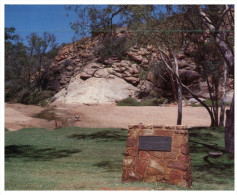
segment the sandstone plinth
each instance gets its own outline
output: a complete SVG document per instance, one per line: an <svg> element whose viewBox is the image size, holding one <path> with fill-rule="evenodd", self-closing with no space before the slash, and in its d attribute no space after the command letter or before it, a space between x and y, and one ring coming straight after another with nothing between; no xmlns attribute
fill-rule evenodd
<svg viewBox="0 0 237 195"><path fill-rule="evenodd" d="M189 152L189 138L188 131L186 126L180 125L175 126L161 125L157 126L153 125L130 125L129 129L125 154L123 165L122 182L140 181L149 182L163 182L167 183L181 186L186 187L191 187L192 184L191 167ZM171 137L171 151L149 151L139 150L139 136L166 136Z"/></svg>

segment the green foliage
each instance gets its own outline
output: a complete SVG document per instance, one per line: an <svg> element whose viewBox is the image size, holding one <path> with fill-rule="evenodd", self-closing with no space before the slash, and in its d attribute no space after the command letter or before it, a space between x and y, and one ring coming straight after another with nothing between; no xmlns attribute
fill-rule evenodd
<svg viewBox="0 0 237 195"><path fill-rule="evenodd" d="M129 98L126 98L120 101L115 105L119 106L141 106L141 103L139 102L135 99L131 97L127 97Z"/></svg>
<svg viewBox="0 0 237 195"><path fill-rule="evenodd" d="M97 56L103 58L103 59L106 58L115 56L123 59L124 58L126 57L126 54L129 48L129 46L127 42L126 41L126 37L107 36L102 40L101 44L97 49Z"/></svg>
<svg viewBox="0 0 237 195"><path fill-rule="evenodd" d="M212 107L212 101L210 99L206 99L205 102L205 103L208 107ZM191 106L194 107L202 107L202 105L200 104L196 104L192 103ZM232 104L230 102L226 102L225 104L226 106L230 106ZM221 107L221 100L218 100L218 107ZM215 102L214 103L215 105Z"/></svg>
<svg viewBox="0 0 237 195"><path fill-rule="evenodd" d="M23 88L19 85L11 83L5 83L5 101L16 101L14 100L18 98L18 94L22 89Z"/></svg>
<svg viewBox="0 0 237 195"><path fill-rule="evenodd" d="M17 30L13 27L6 27L5 30L5 41L12 41L16 39L17 37L16 33L15 35L15 30Z"/></svg>
<svg viewBox="0 0 237 195"><path fill-rule="evenodd" d="M38 90L32 91L33 90L23 88L19 86L14 86L7 88L5 91L5 101L16 102L26 104L36 104L42 106L46 106L49 102L51 98L55 93L56 92L50 91L36 91Z"/></svg>
<svg viewBox="0 0 237 195"><path fill-rule="evenodd" d="M142 70L138 73L138 76L141 81L142 80L146 80L148 73L148 71Z"/></svg>
<svg viewBox="0 0 237 195"><path fill-rule="evenodd" d="M165 103L167 103L167 99L163 98L164 97L159 98L145 99L140 102L139 102L135 99L131 97L127 97L129 98L126 98L120 101L115 105L120 106L159 106Z"/></svg>
<svg viewBox="0 0 237 195"><path fill-rule="evenodd" d="M104 36L110 33L111 33L115 32L118 27L116 24L112 24L112 27L111 25L106 27L107 28L100 29L96 29L96 28L91 30L91 35L92 37L96 37L100 35L103 35Z"/></svg>
<svg viewBox="0 0 237 195"><path fill-rule="evenodd" d="M49 131L44 129L32 128L19 130L14 132L10 131L5 131L5 190L82 190L125 189L164 190L186 190L178 186L159 183L133 182L129 183L122 183L121 179L123 164L124 153L126 145L127 131L120 129L107 129L70 127ZM222 151L224 146L224 128L207 128L203 127L189 129L191 160L193 183L192 188L187 190L234 190L234 159L227 154L215 159L207 155L209 151Z"/></svg>
<svg viewBox="0 0 237 195"><path fill-rule="evenodd" d="M35 33L31 33L28 37L27 35L28 46L25 46L23 42L15 32L15 28L5 28L5 101L10 101L23 103L30 104L35 104L46 105L49 100L46 99L52 96L52 92L42 90L46 89L47 82L52 75L48 68L58 51L57 45L55 42L55 35L46 32L41 36L39 36Z"/></svg>
<svg viewBox="0 0 237 195"><path fill-rule="evenodd" d="M165 98L161 97L159 98L155 98L142 100L141 104L143 105L141 106L159 106L164 104L168 102L169 101Z"/></svg>

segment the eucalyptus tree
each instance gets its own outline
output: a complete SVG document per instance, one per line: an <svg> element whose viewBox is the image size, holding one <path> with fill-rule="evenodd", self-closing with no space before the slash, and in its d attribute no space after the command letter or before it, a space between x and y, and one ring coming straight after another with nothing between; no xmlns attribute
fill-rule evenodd
<svg viewBox="0 0 237 195"><path fill-rule="evenodd" d="M74 11L79 15L78 20L72 23L72 27L78 35L83 28L78 28L83 24L87 24L87 28L85 28L89 33L89 30L98 29L107 32L112 23L116 23L117 26L126 26L128 31L131 31L136 40L136 44L152 44L157 47L164 64L176 80L177 86L181 85L185 89L202 105L207 109L211 119L211 127L219 124L215 121L218 121L218 111L213 114L213 111L187 86L183 84L179 77L177 67L176 52L183 48L187 48L190 40L197 39L197 42L193 42L190 44L199 44L198 39L202 38L205 32L209 32L214 40L215 44L219 50L218 57L221 55L228 65L230 72L234 72L233 32L234 28L233 13L231 6L226 5L226 6L195 5L175 6L155 5L105 5L101 7L92 8L89 6L71 6L70 10L74 9ZM233 120L228 120L233 115L234 110L232 105L229 114L227 120L226 130L229 123L233 126ZM206 64L207 70L213 67L215 61L212 60L211 65ZM194 31L189 31L191 26ZM191 35L191 39L187 38ZM215 94L216 99L218 94ZM86 12L81 12L82 10Z"/></svg>
<svg viewBox="0 0 237 195"><path fill-rule="evenodd" d="M198 5L193 6L189 6L188 11L194 16L198 16L200 22L205 28L210 35L219 51L223 59L226 63L229 71L232 76L234 76L234 10L232 5L208 5L204 6ZM234 94L232 100L230 110L228 110L226 114L225 137L225 151L234 154ZM186 18L188 18L193 26L195 21L190 20L190 14L188 14ZM227 70L225 68L224 72Z"/></svg>
<svg viewBox="0 0 237 195"><path fill-rule="evenodd" d="M50 63L50 62L47 56L49 51L50 51L54 50L57 46L56 41L56 39L54 35L46 32L44 32L42 36L37 35L37 33L31 33L28 37L27 35L28 45L27 49L28 53L28 62L31 72L32 79L33 77L35 87L40 91L41 90L42 80L42 71L48 67Z"/></svg>
<svg viewBox="0 0 237 195"><path fill-rule="evenodd" d="M174 57L174 61L171 65L174 70L178 75L178 67L177 60L175 56L175 52L177 51L177 45L175 36L180 34L171 33L167 30L163 32L159 31L160 26L164 31L164 26L168 27L172 28L175 24L174 19L167 23L161 22L159 20L165 18L166 14L164 10L167 6L143 5L108 5L98 6L91 5L85 6L81 6L67 6L68 11L72 10L79 16L71 25L72 29L74 30L76 35L82 35L91 32L92 35L103 32L104 34L108 34L112 37L113 29L113 24L117 27L126 26L126 30L132 34L132 42L137 45L141 46L151 44L157 47L158 45L163 47L170 51L172 58ZM182 124L182 89L180 83L174 77L170 71L168 71L172 85L172 89L175 99L178 98L178 115L177 124Z"/></svg>
<svg viewBox="0 0 237 195"><path fill-rule="evenodd" d="M14 26L9 28L5 28L5 86L8 86L8 84L12 86L14 85L16 89L17 86L25 87L28 87L30 82L28 77L25 73L28 71L25 68L27 56L27 50L23 42L17 34L15 34L15 30Z"/></svg>
<svg viewBox="0 0 237 195"><path fill-rule="evenodd" d="M198 12L204 23L210 31L215 39L216 44L218 47L222 55L228 66L231 73L234 74L234 43L233 39L234 29L234 13L232 8L228 5L224 6L226 7L220 10L220 17L217 23L215 20L215 18L211 18L213 17L207 15L200 5L197 8ZM225 151L234 154L234 96L233 94L232 103L230 109L227 113L227 116L225 130Z"/></svg>

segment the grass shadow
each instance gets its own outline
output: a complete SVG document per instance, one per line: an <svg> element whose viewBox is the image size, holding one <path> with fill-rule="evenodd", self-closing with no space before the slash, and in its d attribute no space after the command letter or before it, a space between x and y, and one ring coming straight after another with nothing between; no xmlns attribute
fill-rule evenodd
<svg viewBox="0 0 237 195"><path fill-rule="evenodd" d="M199 163L196 159L196 162L192 164L192 172L194 172L197 174L193 174L193 179L195 182L199 182L212 183L219 184L221 185L229 183L229 180L233 180L234 178L234 163L233 161L229 159L229 155L227 154L220 157L217 159L218 158L214 158L208 155L204 156L202 160L200 158Z"/></svg>
<svg viewBox="0 0 237 195"><path fill-rule="evenodd" d="M212 157L208 153L211 151L218 151L224 152L224 128L197 127L188 129L189 133L189 141L190 149L193 180L196 183L202 183L214 185L230 185L234 178L234 160L230 155L225 153L221 156L217 158Z"/></svg>
<svg viewBox="0 0 237 195"><path fill-rule="evenodd" d="M224 132L223 128L219 128L201 127L196 127L188 129L189 133L190 152L192 153L196 153L207 152L211 150L224 152L224 149L222 145L224 133ZM220 135L222 135L223 133L223 136Z"/></svg>
<svg viewBox="0 0 237 195"><path fill-rule="evenodd" d="M92 139L98 141L125 141L127 140L127 136L126 135L122 135L122 131L110 130L103 130L105 131L101 131L90 134L73 134L67 137L67 138L79 140L82 139Z"/></svg>
<svg viewBox="0 0 237 195"><path fill-rule="evenodd" d="M26 160L27 161L50 161L56 159L68 157L72 155L73 154L81 152L81 150L57 150L54 148L50 148L38 149L30 145L9 145L5 147L5 158L6 160L10 160L12 158L21 158Z"/></svg>
<svg viewBox="0 0 237 195"><path fill-rule="evenodd" d="M208 144L200 142L196 142L196 141L191 140L189 141L191 146L190 148L190 152L192 153L205 152L212 150L217 151L225 152L224 148L221 147L214 143Z"/></svg>
<svg viewBox="0 0 237 195"><path fill-rule="evenodd" d="M121 172L123 167L123 164L121 162L115 161L102 161L93 165L94 166L105 169L106 172Z"/></svg>

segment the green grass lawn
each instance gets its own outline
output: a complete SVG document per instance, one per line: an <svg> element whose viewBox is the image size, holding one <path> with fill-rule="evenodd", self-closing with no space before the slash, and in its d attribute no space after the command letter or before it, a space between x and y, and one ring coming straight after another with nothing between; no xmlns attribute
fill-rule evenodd
<svg viewBox="0 0 237 195"><path fill-rule="evenodd" d="M120 189L125 190L129 189L152 190L185 190L183 188L166 184L137 182L133 183L121 183L122 170L123 164L123 154L125 150L127 131L119 129L95 129L71 127L72 128L64 128L51 131L35 128L23 129L15 132L5 131L5 190L93 190ZM190 129L190 137L191 157L193 181L193 190L234 190L234 161L228 154L216 159L207 156L209 151L219 151L223 150L223 138L224 134L223 129L210 129L206 128L197 129Z"/></svg>

